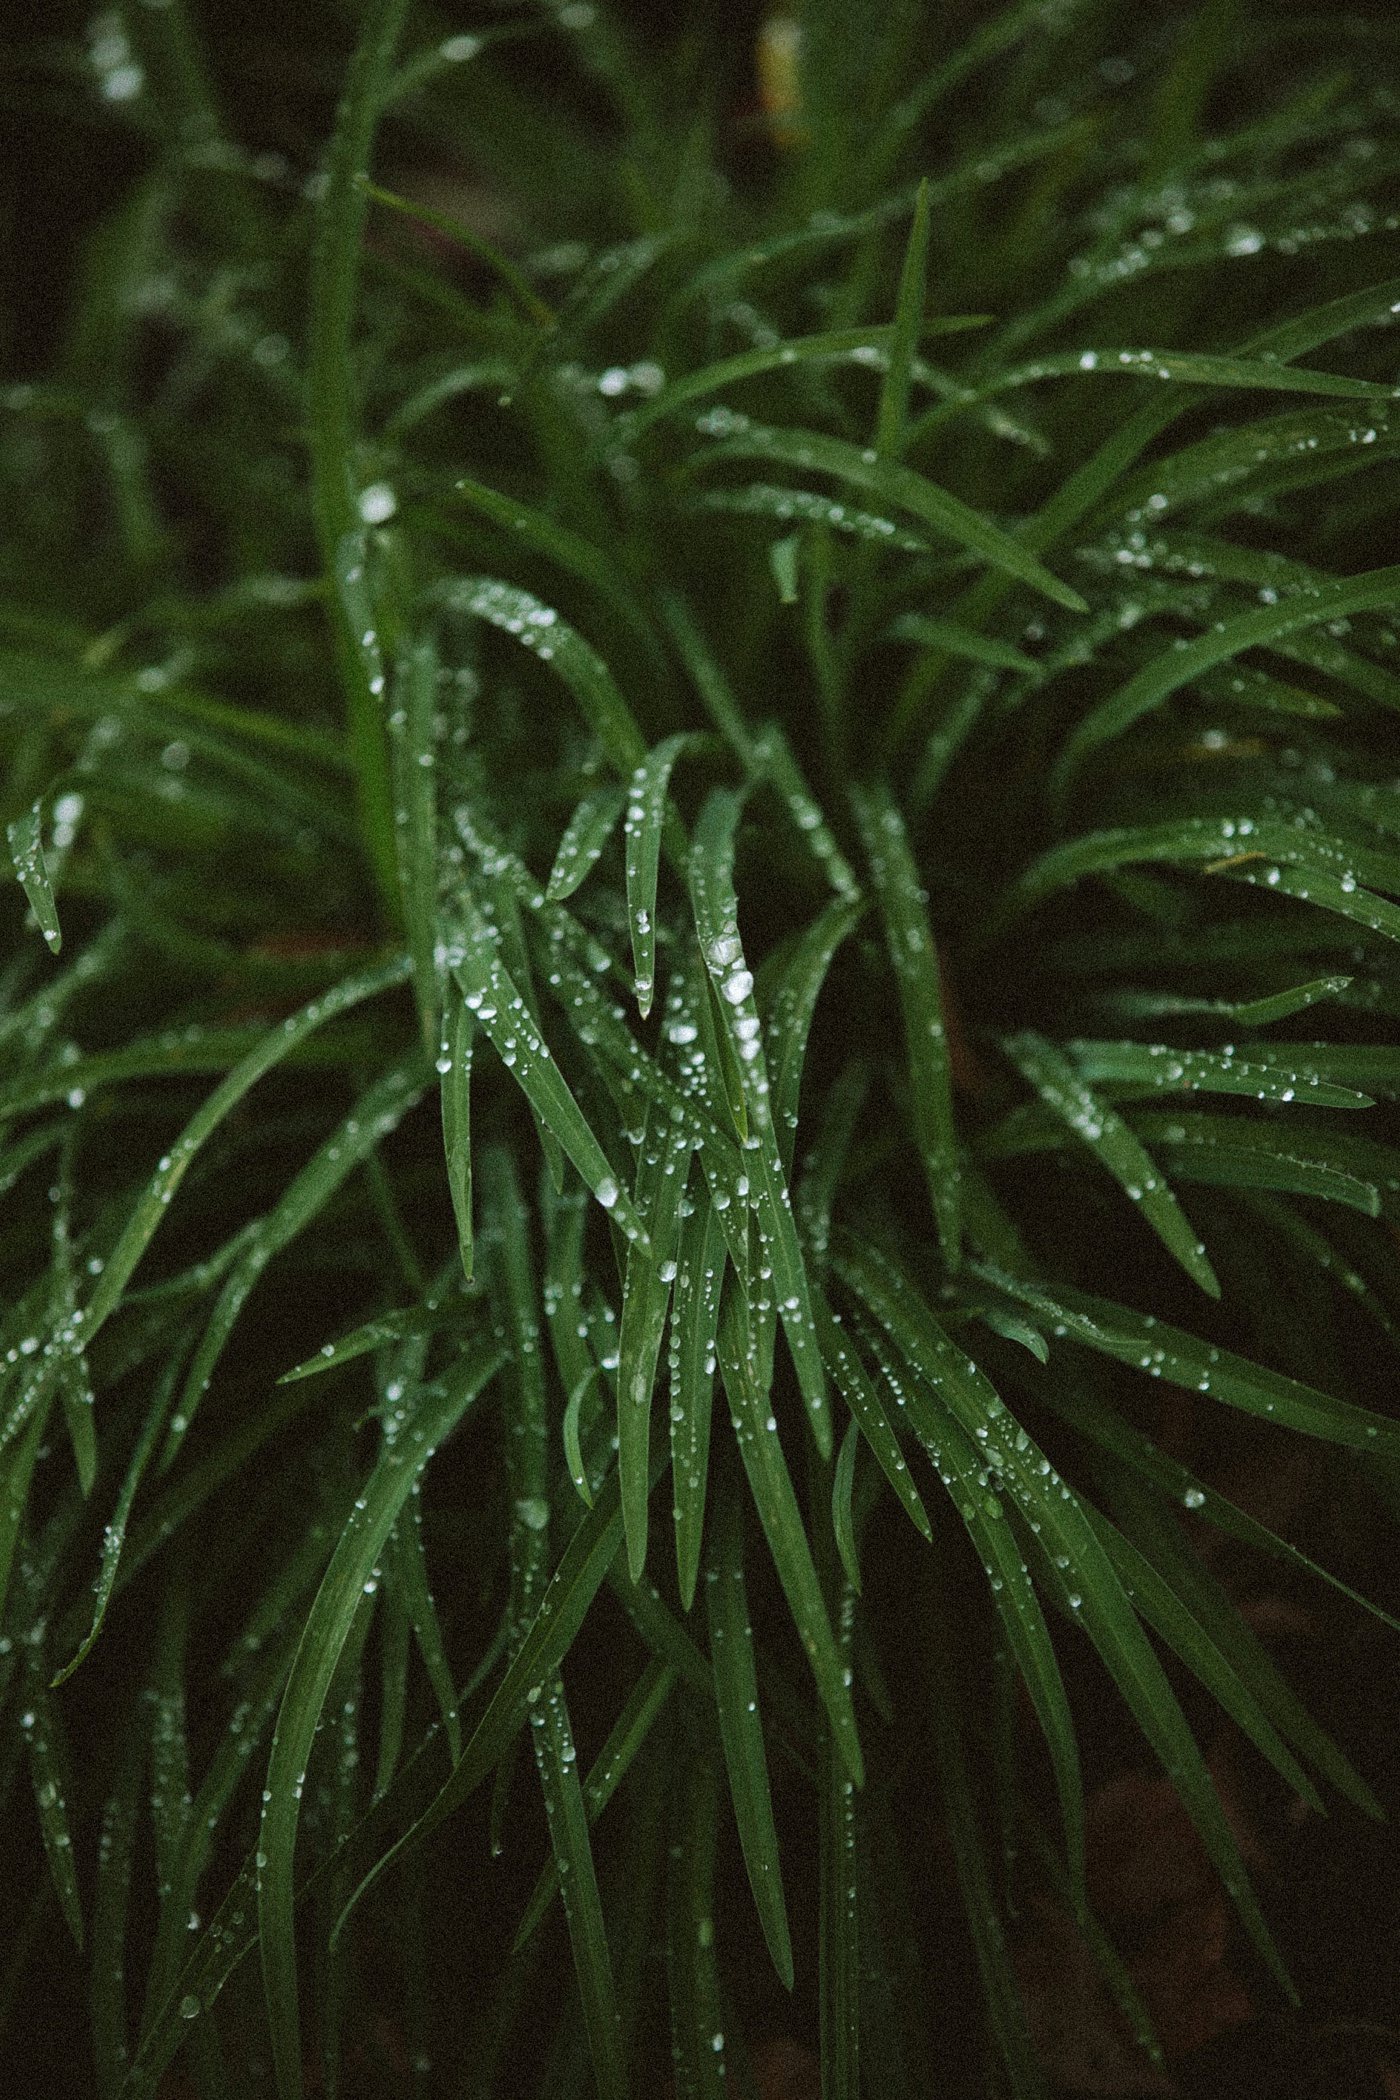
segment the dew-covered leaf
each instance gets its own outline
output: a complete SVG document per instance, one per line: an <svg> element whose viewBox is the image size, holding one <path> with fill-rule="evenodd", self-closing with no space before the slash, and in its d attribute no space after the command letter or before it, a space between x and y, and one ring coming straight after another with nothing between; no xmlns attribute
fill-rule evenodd
<svg viewBox="0 0 1400 2100"><path fill-rule="evenodd" d="M742 1536L736 1505L730 1497L715 1529L704 1583L716 1705L728 1779L745 1865L768 1950L781 1981L792 1989L794 1969L759 1703L759 1687L743 1567Z"/></svg>
<svg viewBox="0 0 1400 2100"><path fill-rule="evenodd" d="M587 724L613 765L628 777L645 760L647 744L610 669L592 645L551 607L525 589L492 577L454 579L436 588L432 600L443 609L476 617L516 638L532 655L551 667L573 695Z"/></svg>
<svg viewBox="0 0 1400 2100"><path fill-rule="evenodd" d="M42 843L42 802L36 802L32 809L7 825L7 837L14 870L24 890L35 919L51 952L58 954L62 941L57 909Z"/></svg>
<svg viewBox="0 0 1400 2100"><path fill-rule="evenodd" d="M756 1385L740 1312L731 1294L720 1319L719 1364L750 1489L785 1594L849 1776L861 1783L863 1766L849 1684L831 1626L774 1419Z"/></svg>
<svg viewBox="0 0 1400 2100"><path fill-rule="evenodd" d="M1096 747L1117 736L1199 674L1254 647L1270 647L1306 629L1371 609L1393 604L1400 587L1400 567L1391 567L1318 585L1229 620L1183 646L1157 655L1113 696L1092 710L1069 736L1058 761L1057 776L1062 782Z"/></svg>
<svg viewBox="0 0 1400 2100"><path fill-rule="evenodd" d="M1008 1055L1048 1108L1093 1152L1194 1281L1216 1298L1221 1290L1204 1249L1183 1210L1147 1150L1119 1114L1088 1085L1085 1064L1077 1057L1073 1063L1055 1046L1031 1031L1023 1031L1003 1043ZM1093 1077L1105 1076L1089 1067Z"/></svg>
<svg viewBox="0 0 1400 2100"><path fill-rule="evenodd" d="M659 1361L672 1283L677 1276L680 1215L692 1148L687 1133L653 1112L648 1114L641 1141L633 1201L647 1235L646 1244L629 1247L624 1288L618 1354L618 1461L629 1568L633 1581L639 1580L645 1563L650 1485L650 1432Z"/></svg>
<svg viewBox="0 0 1400 2100"><path fill-rule="evenodd" d="M638 1005L644 1019L650 1011L655 987L655 968L657 881L670 775L689 738L677 734L656 747L637 768L630 781L624 829L626 886Z"/></svg>
<svg viewBox="0 0 1400 2100"><path fill-rule="evenodd" d="M547 1129L551 1131L602 1207L610 1213L628 1238L644 1237L644 1231L620 1182L558 1068L522 996L499 959L488 925L467 898L458 901L463 923L463 938L451 948L450 966L460 986L468 1017L482 1027Z"/></svg>
<svg viewBox="0 0 1400 2100"><path fill-rule="evenodd" d="M830 1457L832 1436L823 1369L814 1331L808 1281L779 1150L759 1015L753 997L754 981L743 954L733 882L734 834L740 807L738 796L716 789L707 799L696 826L690 867L691 891L702 956L736 1060L749 1128L744 1155L754 1174L752 1208L772 1267L773 1291L819 1451Z"/></svg>
<svg viewBox="0 0 1400 2100"><path fill-rule="evenodd" d="M689 1612L693 1600L700 1563L707 1492L712 1407L720 1297L727 1253L723 1227L702 1184L692 1199L688 1215L682 1206L669 1360L671 1461L678 1584L682 1606Z"/></svg>
<svg viewBox="0 0 1400 2100"><path fill-rule="evenodd" d="M779 429L757 424L726 411L714 410L699 418L700 434L719 440L695 458L694 465L705 466L731 459L753 459L831 476L895 511L920 519L940 535L968 548L992 566L1025 583L1071 611L1087 611L1084 599L1038 563L1025 547L957 497L907 466L878 458L874 451L818 431Z"/></svg>
<svg viewBox="0 0 1400 2100"><path fill-rule="evenodd" d="M575 893L600 858L626 803L626 789L609 783L593 791L580 802L570 819L557 849L546 891L549 900L561 902Z"/></svg>
<svg viewBox="0 0 1400 2100"><path fill-rule="evenodd" d="M497 1370L500 1356L475 1350L460 1363L450 1381L389 1435L333 1553L302 1634L278 1715L268 1767L260 1830L257 1896L264 1981L277 2077L286 2091L299 2090L300 2068L297 1966L293 1924L294 1902L293 1860L303 1786L316 1730L339 1658L394 1525L424 1466Z"/></svg>
<svg viewBox="0 0 1400 2100"><path fill-rule="evenodd" d="M952 1269L959 1260L959 1166L952 1097L952 1078L938 954L929 920L927 899L900 814L888 789L882 786L863 789L855 803L871 867L871 879L883 913L887 948L899 992L909 1061L912 1115L944 1261Z"/></svg>

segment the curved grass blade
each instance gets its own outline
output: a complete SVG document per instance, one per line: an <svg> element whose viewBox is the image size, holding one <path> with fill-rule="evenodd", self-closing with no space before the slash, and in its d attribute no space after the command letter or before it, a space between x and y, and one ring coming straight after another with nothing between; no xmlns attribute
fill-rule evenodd
<svg viewBox="0 0 1400 2100"><path fill-rule="evenodd" d="M22 1742L27 1750L44 1849L63 1919L78 1950L84 1946L84 1925L67 1803L58 1714L35 1655L25 1665L22 1693L24 1705L18 1721Z"/></svg>
<svg viewBox="0 0 1400 2100"><path fill-rule="evenodd" d="M1238 1057L1231 1046L1219 1051L1182 1050L1170 1045L1073 1039L1063 1047L1084 1081L1150 1088L1155 1094L1170 1090L1223 1092L1260 1100L1295 1101L1311 1107L1365 1108L1375 1105L1370 1096L1321 1076L1306 1045L1259 1044L1257 1053ZM1264 1002L1267 1020L1274 1019L1277 1002ZM1319 1055L1325 1064L1329 1055L1323 1045ZM1381 1050L1382 1061L1395 1055Z"/></svg>
<svg viewBox="0 0 1400 2100"><path fill-rule="evenodd" d="M82 1663L98 1639L116 1582L132 1506L170 1411L182 1357L174 1351L157 1382L156 1391L130 1459L113 1512L104 1529L91 1621L78 1649L52 1680L53 1689L62 1684Z"/></svg>
<svg viewBox="0 0 1400 2100"><path fill-rule="evenodd" d="M726 411L710 411L698 421L701 433L722 440L692 459L693 468L735 458L756 459L832 476L894 510L905 512L1071 611L1089 610L1082 597L1044 568L1025 547L952 494L904 465L879 459L854 444L819 431L778 429L753 424Z"/></svg>
<svg viewBox="0 0 1400 2100"><path fill-rule="evenodd" d="M1307 1435L1347 1447L1387 1455L1400 1454L1400 1426L1385 1417L1334 1398L1158 1319L1091 1295L1057 1286L1053 1293L996 1271L986 1270L987 1280L1044 1319L1052 1334L1068 1338L1168 1382Z"/></svg>
<svg viewBox="0 0 1400 2100"><path fill-rule="evenodd" d="M714 1873L719 1781L711 1756L698 1750L692 1753L682 1786L677 1787L667 1883L667 1971L677 2100L724 2100L729 2090L714 1938Z"/></svg>
<svg viewBox="0 0 1400 2100"><path fill-rule="evenodd" d="M714 1527L705 1590L714 1690L728 1781L747 1874L768 1950L781 1981L791 1991L794 1978L793 1959L765 1751L752 1635L743 1570L742 1534L737 1503L729 1496Z"/></svg>
<svg viewBox="0 0 1400 2100"><path fill-rule="evenodd" d="M1071 1396L1051 1382L1044 1388L1050 1404L1090 1440L1162 1494L1170 1504L1195 1513L1233 1539L1321 1581L1397 1632L1400 1622L1234 1504L1214 1487L1208 1487L1190 1468L1161 1451L1158 1445L1077 1382Z"/></svg>
<svg viewBox="0 0 1400 2100"><path fill-rule="evenodd" d="M627 791L620 786L608 784L592 792L577 806L560 841L546 889L546 896L550 902L562 902L577 890L600 858L627 801Z"/></svg>
<svg viewBox="0 0 1400 2100"><path fill-rule="evenodd" d="M917 1377L910 1384L878 1333L871 1338L886 1381L898 1404L906 1410L954 1503L988 1577L992 1598L1010 1649L1032 1701L1046 1741L1060 1802L1072 1883L1082 1893L1085 1867L1085 1829L1082 1779L1076 1734L1059 1666L1035 1589L1006 1513L1002 1495L992 1489L988 1461L996 1446L980 1444L951 1410L939 1405L936 1396L918 1390L918 1365L901 1338L898 1345ZM858 1272L850 1280L860 1285L862 1297L889 1332L890 1303L873 1301Z"/></svg>
<svg viewBox="0 0 1400 2100"><path fill-rule="evenodd" d="M861 1988L859 1905L859 1835L855 1789L830 1733L824 1730L819 1810L819 2028L825 2100L860 2100ZM847 1668L851 1666L854 1615L852 1593L846 1590L838 1608L838 1640Z"/></svg>
<svg viewBox="0 0 1400 2100"><path fill-rule="evenodd" d="M790 1174L796 1134L802 1073L815 1009L832 960L838 948L859 921L866 907L860 900L838 896L803 933L786 966L773 999L768 1025L772 1069L771 1108L784 1167Z"/></svg>
<svg viewBox="0 0 1400 2100"><path fill-rule="evenodd" d="M726 1256L724 1229L701 1183L687 1216L682 1205L669 1369L671 1393L670 1436L678 1587L682 1606L688 1613L693 1602L700 1563L704 1523L719 1309Z"/></svg>
<svg viewBox="0 0 1400 2100"><path fill-rule="evenodd" d="M1134 347L1094 349L1055 353L1000 374L977 390L978 400L1046 378L1082 374L1150 378L1211 387L1244 388L1262 391L1287 391L1349 399L1382 401L1395 399L1396 389L1384 384L1282 364L1270 359L1192 352L1186 353Z"/></svg>
<svg viewBox="0 0 1400 2100"><path fill-rule="evenodd" d="M578 1775L575 1751L561 1684L556 1680L529 1709L559 1882L559 1889L568 1926L599 2100L624 2100L630 2089L623 2054L613 1974L588 1831L589 1820Z"/></svg>
<svg viewBox="0 0 1400 2100"><path fill-rule="evenodd" d="M991 667L1015 671L1027 676L1039 676L1041 668L1034 659L1012 645L995 637L984 635L947 618L920 613L907 613L896 619L889 629L890 639L912 642Z"/></svg>
<svg viewBox="0 0 1400 2100"><path fill-rule="evenodd" d="M713 790L696 824L690 871L691 890L702 955L736 1057L750 1131L745 1150L755 1170L753 1210L773 1271L773 1290L817 1446L824 1459L831 1456L832 1434L823 1369L814 1331L808 1281L778 1147L759 1017L753 999L753 977L746 965L739 933L733 878L734 835L741 799L727 790Z"/></svg>
<svg viewBox="0 0 1400 2100"><path fill-rule="evenodd" d="M1017 879L988 920L983 939L1000 932L1027 906L1089 874L1105 874L1136 863L1203 863L1206 870L1248 880L1262 866L1261 886L1303 896L1391 938L1400 938L1400 910L1361 885L1400 892L1400 857L1277 816L1183 817L1148 826L1118 827L1070 839L1046 852ZM1300 893L1287 887L1295 871L1306 885Z"/></svg>
<svg viewBox="0 0 1400 2100"><path fill-rule="evenodd" d="M818 525L865 542L873 542L903 553L926 554L929 550L928 540L884 517L802 488L755 482L741 488L705 491L688 506L697 512L773 518L782 523Z"/></svg>
<svg viewBox="0 0 1400 2100"><path fill-rule="evenodd" d="M673 766L690 739L682 732L654 748L632 774L624 825L626 886L638 1005L644 1019L651 1010L655 978L655 925L658 870L669 783Z"/></svg>
<svg viewBox="0 0 1400 2100"><path fill-rule="evenodd" d="M864 362L864 354L890 345L894 331L887 325L873 324L787 338L775 346L758 347L701 367L666 386L650 400L627 412L614 424L613 439L628 445L653 423L696 400L735 384L803 363L838 361Z"/></svg>
<svg viewBox="0 0 1400 2100"><path fill-rule="evenodd" d="M1052 1112L1076 1134L1116 1180L1187 1274L1213 1297L1220 1297L1220 1286L1203 1247L1167 1183L1162 1178L1152 1158L1121 1117L1091 1089L1077 1068L1045 1039L1028 1030L1003 1041L1007 1054Z"/></svg>
<svg viewBox="0 0 1400 2100"><path fill-rule="evenodd" d="M468 1014L481 1024L545 1127L551 1131L601 1206L611 1214L628 1239L645 1241L645 1232L606 1157L551 1056L525 1002L497 955L490 931L469 898L459 898L464 937L449 950L449 966L460 985Z"/></svg>
<svg viewBox="0 0 1400 2100"><path fill-rule="evenodd" d="M908 1516L925 1539L932 1539L931 1524L882 1403L845 1328L839 1324L823 1300L819 1302L817 1312L819 1337L831 1376L850 1409L853 1418Z"/></svg>
<svg viewBox="0 0 1400 2100"><path fill-rule="evenodd" d="M406 1514L401 1515L391 1536L390 1551L394 1585L413 1632L441 1713L449 1749L454 1761L461 1753L460 1719L454 1678L448 1661L442 1629L429 1581L422 1535L418 1487L409 1496Z"/></svg>
<svg viewBox="0 0 1400 2100"><path fill-rule="evenodd" d="M587 539L536 508L465 476L454 483L454 492L524 548L538 554L598 592L653 657L659 659L658 644L650 624L634 595L621 585L616 567L604 552Z"/></svg>
<svg viewBox="0 0 1400 2100"><path fill-rule="evenodd" d="M1251 1937L1283 1988L1292 1992L1195 1739L1083 1505L1012 1418L981 1371L954 1345L892 1264L861 1255L844 1264L847 1277L907 1359L916 1376L911 1392L926 1395L938 1408L929 1439L937 1447L941 1420L952 1419L973 1439L979 1467L993 1471L1031 1529L1037 1548L1053 1571L1064 1569L1065 1602L1091 1637L1140 1728L1168 1772Z"/></svg>
<svg viewBox="0 0 1400 2100"><path fill-rule="evenodd" d="M647 744L606 662L583 636L533 593L495 578L479 576L447 581L428 593L431 603L478 618L511 635L542 662L551 665L576 700L588 726L617 770L630 777L647 756Z"/></svg>
<svg viewBox="0 0 1400 2100"><path fill-rule="evenodd" d="M1127 1595L1162 1640L1176 1653L1290 1787L1315 1813L1325 1813L1325 1806L1314 1785L1287 1748L1255 1696L1253 1672L1242 1677L1221 1649L1222 1625L1233 1609L1221 1598L1222 1610L1207 1623L1199 1609L1193 1610L1149 1556L1095 1512L1090 1518L1122 1581Z"/></svg>
<svg viewBox="0 0 1400 2100"><path fill-rule="evenodd" d="M839 897L854 901L860 897L860 886L825 820L820 806L810 792L785 733L778 724L768 723L756 734L752 748L755 771L771 783L783 801L791 819Z"/></svg>
<svg viewBox="0 0 1400 2100"><path fill-rule="evenodd" d="M926 896L899 811L885 785L862 788L854 802L871 867L871 878L884 918L887 948L900 996L910 1068L911 1109L943 1257L950 1270L958 1265L960 1233L959 1168L952 1098L951 1062L944 1019L938 955L929 921Z"/></svg>
<svg viewBox="0 0 1400 2100"><path fill-rule="evenodd" d="M677 1239L681 1206L692 1148L688 1134L649 1111L644 1128L634 1194L635 1209L647 1232L647 1245L629 1247L624 1289L618 1355L618 1462L629 1569L633 1582L640 1579L645 1563L650 1485L650 1430L653 1398L671 1288L677 1273Z"/></svg>
<svg viewBox="0 0 1400 2100"><path fill-rule="evenodd" d="M499 1368L500 1356L473 1350L440 1392L424 1394L421 1410L392 1435L386 1419L384 1448L334 1551L302 1633L280 1707L271 1750L260 1826L257 1903L265 1991L278 2092L289 2100L302 2092L295 1944L293 1862L302 1788L315 1734L336 1669L375 1566L422 1469Z"/></svg>
<svg viewBox="0 0 1400 2100"><path fill-rule="evenodd" d="M337 1368L380 1347L410 1338L427 1336L438 1331L441 1319L430 1307L420 1305L375 1316L336 1341L323 1344L318 1352L281 1375L277 1383L285 1385Z"/></svg>
<svg viewBox="0 0 1400 2100"><path fill-rule="evenodd" d="M42 845L42 800L24 815L7 825L7 839L15 872L23 888L35 920L51 952L60 953L62 938L56 904Z"/></svg>
<svg viewBox="0 0 1400 2100"><path fill-rule="evenodd" d="M1293 1786L1321 1812L1326 1810L1310 1786L1297 1787L1297 1768L1292 1759L1278 1760L1279 1739L1290 1743L1349 1800L1375 1819L1384 1818L1380 1804L1325 1730L1316 1723L1276 1667L1257 1635L1190 1544L1164 1503L1136 1481L1120 1479L1113 1488L1113 1504L1131 1524L1131 1537L1104 1524L1103 1533L1112 1553L1123 1551L1121 1568L1131 1595L1143 1560L1150 1560L1155 1581L1167 1587L1191 1624L1172 1631L1154 1616L1158 1604L1144 1593L1146 1615ZM1199 1664L1191 1630L1197 1629L1218 1658L1219 1689Z"/></svg>
<svg viewBox="0 0 1400 2100"><path fill-rule="evenodd" d="M524 1725L529 1691L558 1669L623 1542L620 1495L614 1468L576 1528L526 1634L450 1776L410 1828L398 1838L367 1873L343 1909L334 1931L339 1935L362 1898L387 1869L465 1801L499 1761Z"/></svg>
<svg viewBox="0 0 1400 2100"><path fill-rule="evenodd" d="M475 1024L456 978L450 971L443 986L443 1039L436 1064L441 1082L441 1114L446 1172L464 1278L472 1283L474 1262L470 1093Z"/></svg>
<svg viewBox="0 0 1400 2100"><path fill-rule="evenodd" d="M931 228L930 189L927 177L918 186L896 302L888 363L878 407L873 445L879 459L898 460L904 447L913 361L922 327L926 296L928 247Z"/></svg>
<svg viewBox="0 0 1400 2100"><path fill-rule="evenodd" d="M985 1996L991 2030L1015 2100L1042 2100L1047 2085L1033 2049L1007 1945L1002 1915L978 1822L965 1745L965 1701L942 1636L935 1635L934 1679L929 1703L937 1774L955 1866Z"/></svg>
<svg viewBox="0 0 1400 2100"><path fill-rule="evenodd" d="M370 201L405 217L465 249L504 283L536 327L548 330L556 326L556 316L508 257L461 219L372 183L362 174L355 185ZM403 91L397 80L386 94L386 102Z"/></svg>
<svg viewBox="0 0 1400 2100"><path fill-rule="evenodd" d="M856 1463L860 1438L859 1425L853 1417L839 1447L832 1485L832 1516L835 1541L846 1580L854 1594L859 1596L862 1587L853 1508Z"/></svg>
<svg viewBox="0 0 1400 2100"><path fill-rule="evenodd" d="M583 1786L584 1803L590 1824L597 1821L644 1745L678 1680L672 1666L654 1659L647 1664L618 1717ZM540 1876L512 1944L512 1953L519 1953L544 1919L559 1887L558 1867L552 1859Z"/></svg>
<svg viewBox="0 0 1400 2100"><path fill-rule="evenodd" d="M1276 1128L1249 1118L1176 1111L1169 1115L1139 1113L1136 1124L1148 1141L1171 1149L1175 1171L1184 1178L1224 1187L1276 1189L1317 1196L1376 1218L1385 1209L1386 1191L1395 1187L1394 1160L1381 1148L1343 1136Z"/></svg>
<svg viewBox="0 0 1400 2100"><path fill-rule="evenodd" d="M345 980L301 1009L279 1027L265 1032L203 1104L157 1168L128 1219L88 1303L84 1326L87 1345L124 1295L128 1282L196 1153L255 1083L318 1029L369 998L405 982L412 968L407 956L397 956L384 966Z"/></svg>
<svg viewBox="0 0 1400 2100"><path fill-rule="evenodd" d="M795 1494L777 1435L776 1423L756 1385L737 1300L731 1292L720 1320L718 1358L734 1428L758 1514L822 1701L829 1716L845 1769L857 1785L863 1782L863 1767L850 1690L832 1631Z"/></svg>
<svg viewBox="0 0 1400 2100"><path fill-rule="evenodd" d="M1252 647L1270 647L1308 628L1368 610L1392 606L1400 592L1400 567L1389 567L1319 585L1230 620L1182 647L1161 653L1107 701L1092 710L1071 733L1056 764L1053 780L1060 786L1091 751L1115 737L1198 675Z"/></svg>
<svg viewBox="0 0 1400 2100"><path fill-rule="evenodd" d="M421 1098L425 1089L421 1057L416 1054L372 1085L351 1113L288 1185L279 1201L248 1235L205 1328L186 1377L177 1412L172 1417L159 1464L160 1471L168 1469L183 1442L244 1304L270 1262L304 1231L354 1171L398 1125Z"/></svg>
<svg viewBox="0 0 1400 2100"><path fill-rule="evenodd" d="M592 1486L582 1447L581 1406L600 1374L597 1365L590 1365L570 1391L563 1416L561 1432L567 1466L574 1486L585 1506L591 1507L594 1499Z"/></svg>
<svg viewBox="0 0 1400 2100"><path fill-rule="evenodd" d="M437 866L435 771L435 712L438 688L438 656L431 639L416 642L398 668L389 724L396 857L404 922L407 931L425 1050L431 1056L438 1042L438 973L435 959Z"/></svg>

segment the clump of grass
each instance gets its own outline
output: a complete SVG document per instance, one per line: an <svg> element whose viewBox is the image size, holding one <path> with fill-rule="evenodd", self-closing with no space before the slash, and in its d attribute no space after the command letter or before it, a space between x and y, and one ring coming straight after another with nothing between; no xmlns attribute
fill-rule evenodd
<svg viewBox="0 0 1400 2100"><path fill-rule="evenodd" d="M820 0L763 27L762 64L703 7L648 37L611 7L524 5L452 24L405 0L365 0L342 68L338 16L296 15L258 69L176 0L102 15L84 46L31 53L44 96L126 128L134 176L92 233L54 357L4 394L0 671L11 857L0 1117L7 1278L0 1430L8 2009L17 2061L88 2032L99 2094L250 2093L554 2094L751 2091L753 2049L775 2030L819 2039L824 2094L922 2094L949 2025L925 1979L979 1977L984 2024L958 2010L961 2089L1042 2090L1006 1935L1038 1876L1084 1913L1083 1733L1098 1741L1107 1682L1173 1780L1272 1987L1290 1982L1189 1720L1202 1688L1298 1797L1376 1807L1365 1778L1280 1678L1213 1571L1213 1536L1346 1587L1222 1491L1210 1459L1221 1409L1393 1500L1400 892L1397 254L1394 39L1379 17L1037 3L938 30L902 0L848 16Z"/></svg>

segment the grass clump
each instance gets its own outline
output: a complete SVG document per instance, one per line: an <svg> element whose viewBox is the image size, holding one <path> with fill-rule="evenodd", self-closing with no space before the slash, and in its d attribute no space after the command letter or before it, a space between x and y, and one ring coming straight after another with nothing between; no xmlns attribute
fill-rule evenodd
<svg viewBox="0 0 1400 2100"><path fill-rule="evenodd" d="M0 1428L8 2047L32 2084L90 2035L74 2092L396 2094L751 2093L775 2034L814 2048L829 2100L881 2095L1047 2089L1014 1957L1028 1901L1079 1917L1150 2060L1151 2021L1087 1901L1085 1798L1130 1728L1168 1774L1222 1888L1258 1992L1286 2005L1289 1969L1201 1748L1216 1708L1299 1803L1374 1809L1365 1743L1325 1732L1278 1671L1236 1602L1269 1561L1355 1615L1365 1567L1328 1509L1394 1505L1400 883L1396 39L1383 14L1060 4L940 11L884 0L862 22L822 0L737 27L705 6L646 21L611 6L482 7L467 25L402 0L296 10L230 40L216 11L170 0L21 51L29 111L91 130L122 179L63 272L64 326L3 394L0 692L12 885L0 1005L6 1276ZM1295 1534L1230 1483L1302 1438L1315 1484Z"/></svg>

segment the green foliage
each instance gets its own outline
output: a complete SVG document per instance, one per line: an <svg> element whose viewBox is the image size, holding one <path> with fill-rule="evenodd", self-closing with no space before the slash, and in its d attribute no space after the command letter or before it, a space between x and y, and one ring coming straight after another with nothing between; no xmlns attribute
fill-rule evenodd
<svg viewBox="0 0 1400 2100"><path fill-rule="evenodd" d="M0 970L0 1164L7 1301L0 1323L0 1753L14 2063L37 1992L91 2032L93 2091L154 2097L175 2060L199 2093L502 2094L746 2093L777 2002L820 2049L827 2095L925 2093L922 1977L959 1903L984 2019L965 2017L960 2090L1043 2091L1013 1955L1022 1882L1069 1907L1149 2052L1142 2004L1086 1899L1082 1755L1105 1684L1170 1776L1279 1998L1291 1983L1200 1746L1213 1703L1303 1802L1380 1809L1355 1757L1311 1716L1219 1579L1214 1537L1367 1602L1211 1479L1216 1421L1395 1502L1400 940L1398 217L1400 47L1382 15L1041 0L992 16L879 0L853 39L834 0L785 17L786 99L755 115L751 45L700 4L664 33L634 10L535 1L462 30L409 0L290 11L253 68L199 0L168 0L28 52L46 107L121 143L123 180L68 275L59 338L0 394L0 724L10 883ZM1193 1396L1200 1443L1183 1458L1153 1406L1164 1385ZM1022 1686L1026 1741L996 1736Z"/></svg>

